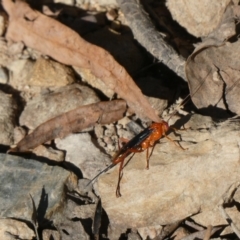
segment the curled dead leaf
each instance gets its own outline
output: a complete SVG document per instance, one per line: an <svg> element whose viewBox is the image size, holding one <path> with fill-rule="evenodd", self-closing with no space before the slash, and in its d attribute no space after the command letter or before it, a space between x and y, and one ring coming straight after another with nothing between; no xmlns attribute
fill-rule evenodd
<svg viewBox="0 0 240 240"><path fill-rule="evenodd" d="M126 105L125 101L121 100L113 100L115 101L104 102L100 102L79 107L75 109L55 117L40 125L31 133L25 137L19 142L15 148L10 149L10 152L25 152L29 150L33 149L39 145L56 138L62 138L71 133L79 132L84 129L92 126L97 123L103 124L107 124L118 120L123 117L123 115L126 110Z"/></svg>
<svg viewBox="0 0 240 240"><path fill-rule="evenodd" d="M229 110L237 114L240 114L240 95L238 94L240 89L240 80L239 76L240 72L240 62L239 58L240 48L240 41L233 43L227 43L220 46L208 46L198 50L189 57L186 64L186 74L188 81L190 90L192 94L192 100L197 107L201 109L212 107L217 108L220 110ZM198 91L195 90L199 87Z"/></svg>

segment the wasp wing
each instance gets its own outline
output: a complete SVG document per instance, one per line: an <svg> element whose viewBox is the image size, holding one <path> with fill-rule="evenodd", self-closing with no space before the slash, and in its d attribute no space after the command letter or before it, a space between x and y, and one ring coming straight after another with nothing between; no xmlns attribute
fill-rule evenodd
<svg viewBox="0 0 240 240"><path fill-rule="evenodd" d="M134 137L123 146L116 155L117 156L119 156L123 154L130 149L135 148L135 149L139 147L144 140L149 137L154 130L155 129L153 129L149 127L145 129Z"/></svg>

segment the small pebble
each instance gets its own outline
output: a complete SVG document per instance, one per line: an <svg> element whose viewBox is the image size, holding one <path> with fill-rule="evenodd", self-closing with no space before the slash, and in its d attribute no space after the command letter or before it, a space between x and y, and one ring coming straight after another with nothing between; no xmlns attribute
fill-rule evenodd
<svg viewBox="0 0 240 240"><path fill-rule="evenodd" d="M118 16L117 11L114 9L110 9L112 10L109 10L106 14L107 19L110 21L114 21Z"/></svg>

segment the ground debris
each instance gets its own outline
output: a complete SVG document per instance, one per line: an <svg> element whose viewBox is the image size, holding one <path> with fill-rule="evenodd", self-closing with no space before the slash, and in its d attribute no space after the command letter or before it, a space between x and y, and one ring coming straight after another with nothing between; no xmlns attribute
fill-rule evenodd
<svg viewBox="0 0 240 240"><path fill-rule="evenodd" d="M57 21L31 9L25 2L18 1L14 3L10 0L4 0L3 5L10 17L10 19L6 37L10 40L24 42L29 47L35 48L43 53L48 55L62 63L69 65L91 69L95 76L101 79L105 83L106 87L111 88L121 97L126 100L127 104L139 115L150 119L154 121L161 121L146 99L125 69L115 61L113 57L105 50L89 43L84 40L74 31Z"/></svg>
<svg viewBox="0 0 240 240"><path fill-rule="evenodd" d="M125 101L121 100L116 100L108 102L101 102L93 104L82 106L51 119L37 127L34 131L22 139L15 147L10 150L12 152L24 152L33 149L39 145L56 138L62 138L66 136L71 133L79 132L85 129L93 126L97 123L105 124L113 122L123 117L123 115L126 110L126 106Z"/></svg>

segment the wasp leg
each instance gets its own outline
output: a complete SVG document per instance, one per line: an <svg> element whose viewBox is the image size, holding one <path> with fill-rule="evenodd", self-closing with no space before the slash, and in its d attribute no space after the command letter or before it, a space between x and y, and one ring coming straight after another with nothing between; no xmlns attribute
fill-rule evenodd
<svg viewBox="0 0 240 240"><path fill-rule="evenodd" d="M146 161L147 159L147 164L146 169L149 169L149 161L152 154L155 146L156 146L156 142L153 142L155 143L151 146L152 148L150 155L149 154L149 150L150 146L148 147L146 153L147 151Z"/></svg>
<svg viewBox="0 0 240 240"><path fill-rule="evenodd" d="M117 186L116 191L116 197L121 197L120 188L120 184L123 174L123 170L124 158L120 163L119 169L119 173Z"/></svg>
<svg viewBox="0 0 240 240"><path fill-rule="evenodd" d="M170 141L174 143L175 145L183 150L187 150L187 148L183 148L180 144L178 144L172 139L166 135L164 136Z"/></svg>
<svg viewBox="0 0 240 240"><path fill-rule="evenodd" d="M149 161L151 154L152 156L153 149L155 145L156 144L154 144L151 152L149 156L149 147L150 149L149 145L146 149L147 149L146 152L146 160L147 164L146 169L149 169ZM131 149L130 151L134 153L142 152L145 150L141 148L137 149Z"/></svg>

